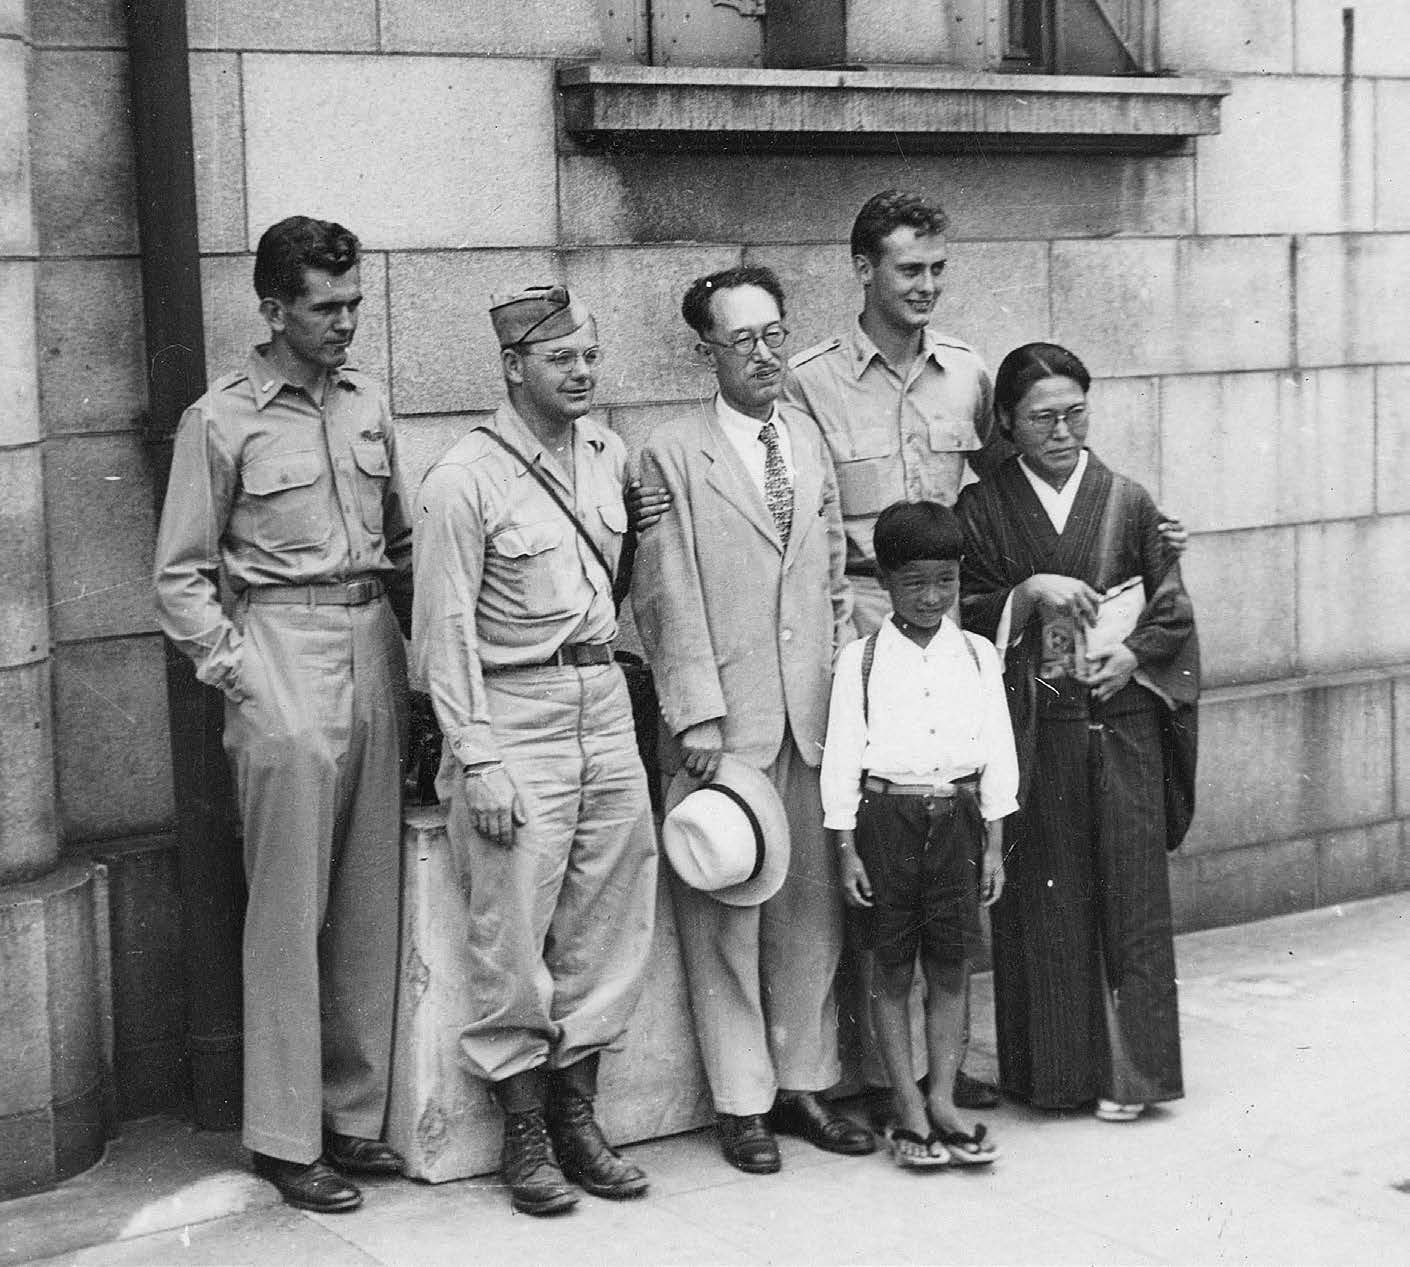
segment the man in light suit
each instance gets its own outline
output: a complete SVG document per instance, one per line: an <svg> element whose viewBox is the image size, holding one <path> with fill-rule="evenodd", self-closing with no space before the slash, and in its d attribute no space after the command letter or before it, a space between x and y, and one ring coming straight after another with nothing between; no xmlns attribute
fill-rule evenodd
<svg viewBox="0 0 1410 1267"><path fill-rule="evenodd" d="M653 433L641 458L641 484L667 489L675 505L640 538L634 593L636 620L655 673L662 714L687 774L708 782L725 752L767 773L781 796L789 822L792 862L782 889L761 906L731 907L672 878L672 888L696 1029L728 1161L750 1174L777 1171L780 1161L774 1129L796 1134L829 1151L864 1154L875 1147L869 1132L835 1111L816 1095L839 1078L833 981L842 942L842 911L835 859L823 836L818 783L834 651L850 629L844 538L833 470L820 434L808 418L782 416L776 403L784 380L784 298L777 277L765 267L740 267L696 280L685 295L681 309L717 379L718 393L708 404Z"/></svg>

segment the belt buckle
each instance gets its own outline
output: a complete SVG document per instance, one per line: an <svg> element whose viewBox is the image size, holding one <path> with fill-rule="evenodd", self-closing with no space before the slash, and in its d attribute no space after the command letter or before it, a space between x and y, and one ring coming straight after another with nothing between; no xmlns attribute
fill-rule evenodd
<svg viewBox="0 0 1410 1267"><path fill-rule="evenodd" d="M371 601L375 595L374 586L375 582L366 578L362 578L347 584L347 594L351 605L363 605Z"/></svg>

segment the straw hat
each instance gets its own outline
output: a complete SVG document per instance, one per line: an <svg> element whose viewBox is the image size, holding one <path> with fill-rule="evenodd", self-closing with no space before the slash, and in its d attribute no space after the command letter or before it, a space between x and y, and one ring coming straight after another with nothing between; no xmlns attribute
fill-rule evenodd
<svg viewBox="0 0 1410 1267"><path fill-rule="evenodd" d="M663 850L682 882L732 906L756 906L776 894L787 875L790 855L789 829L782 803L771 781L760 771L725 753L713 781L705 785L683 770L676 775L667 791L662 836Z"/></svg>

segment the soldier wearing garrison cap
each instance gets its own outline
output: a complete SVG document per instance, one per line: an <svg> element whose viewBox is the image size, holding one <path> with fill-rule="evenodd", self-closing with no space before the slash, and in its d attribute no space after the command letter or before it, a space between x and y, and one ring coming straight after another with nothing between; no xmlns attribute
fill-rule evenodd
<svg viewBox="0 0 1410 1267"><path fill-rule="evenodd" d="M653 924L656 866L655 837L625 682L612 654L617 627L614 590L623 561L627 454L619 437L589 417L602 356L592 312L562 286L536 286L493 302L489 314L500 344L507 399L490 420L461 439L432 467L421 486L415 549L414 658L429 689L446 743L437 788L449 807L450 844L470 890L471 1010L460 1036L471 1073L487 1081L504 1114L502 1173L516 1209L533 1214L563 1213L578 1200L565 1178L603 1198L630 1198L647 1190L645 1174L607 1145L592 1113L600 1053L621 1038L636 1003Z"/></svg>

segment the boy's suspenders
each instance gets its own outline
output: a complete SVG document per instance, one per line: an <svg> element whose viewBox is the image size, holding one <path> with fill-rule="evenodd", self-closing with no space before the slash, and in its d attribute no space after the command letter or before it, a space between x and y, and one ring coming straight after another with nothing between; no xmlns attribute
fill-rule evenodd
<svg viewBox="0 0 1410 1267"><path fill-rule="evenodd" d="M864 727L869 727L869 684L875 657L876 646L879 630L868 635L864 645L861 664L862 704ZM981 673L980 661L967 633L961 631L962 639L977 673Z"/></svg>

